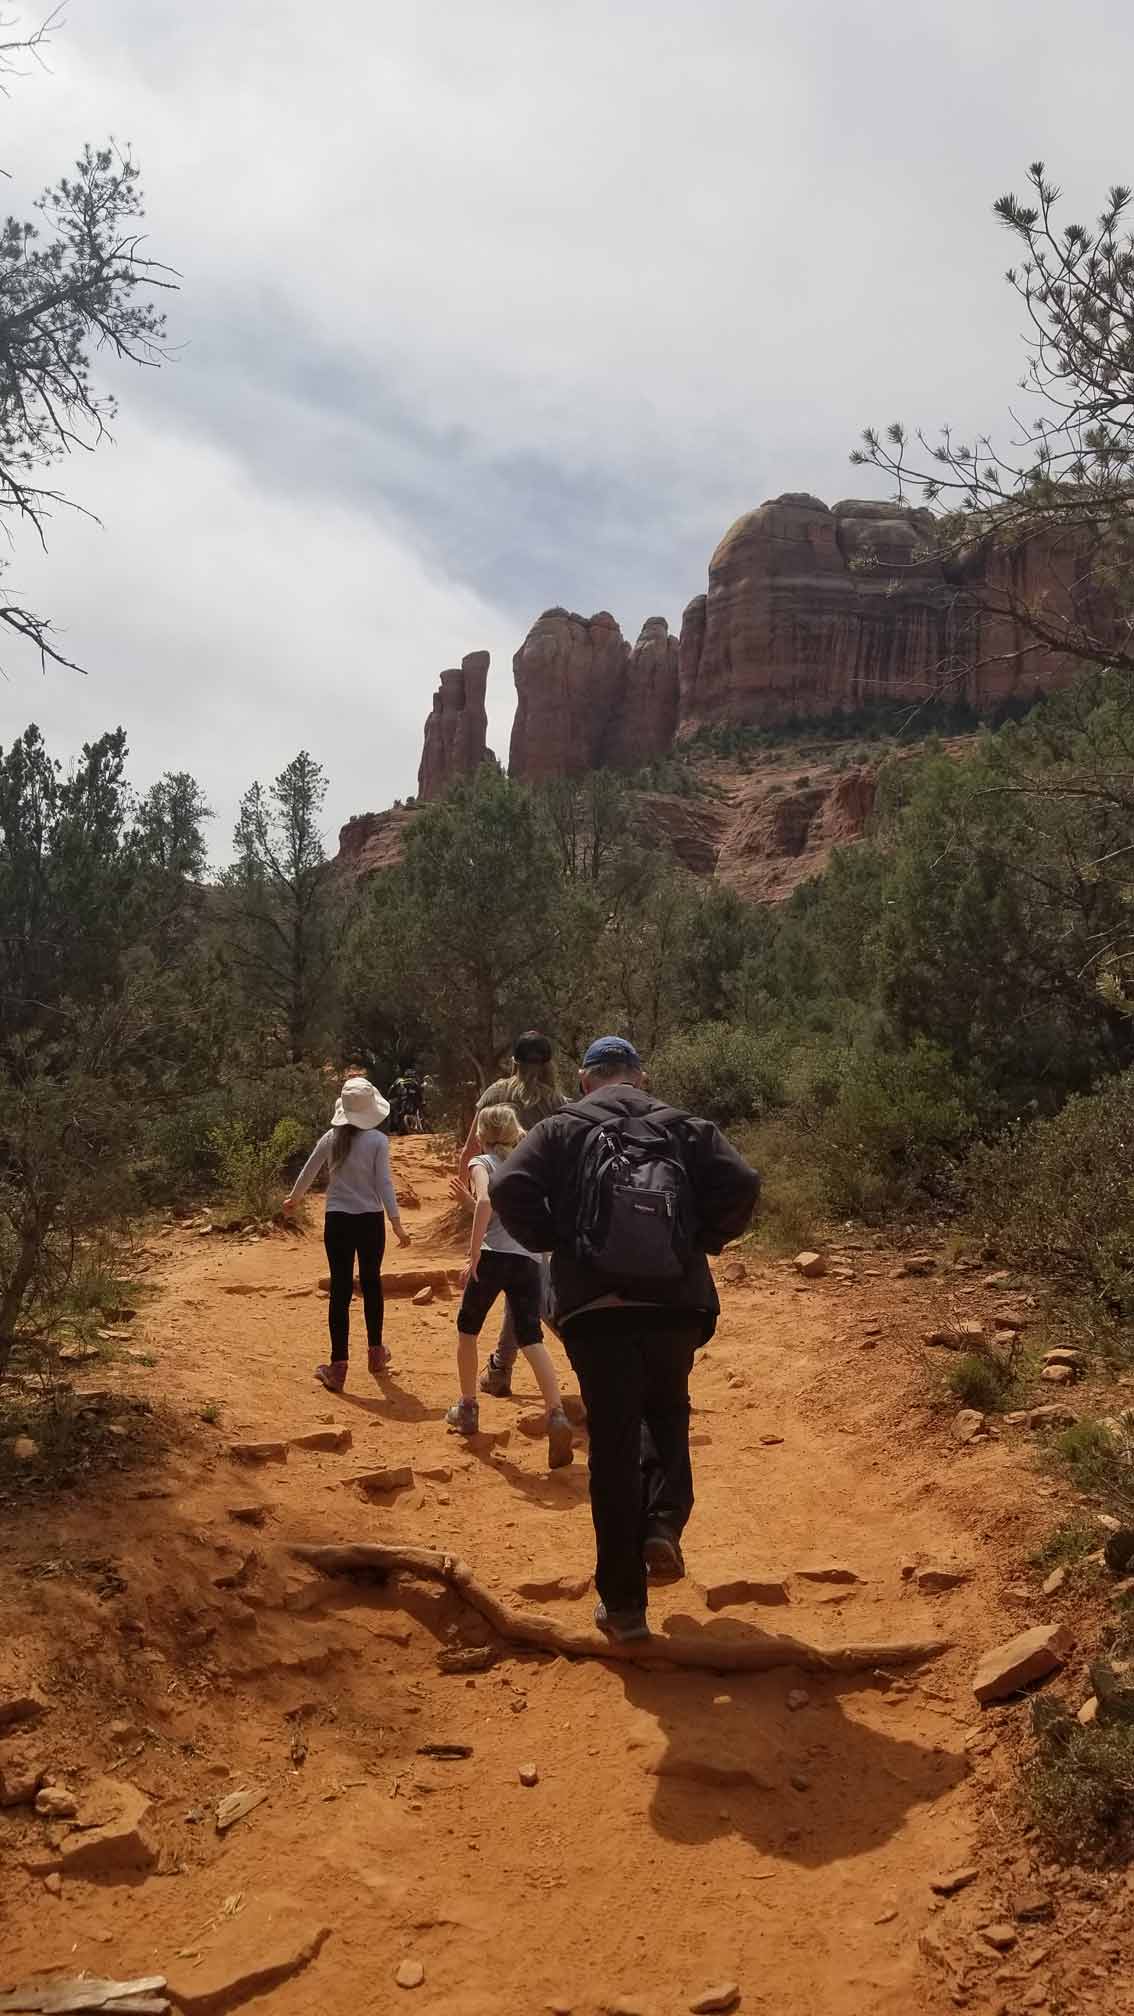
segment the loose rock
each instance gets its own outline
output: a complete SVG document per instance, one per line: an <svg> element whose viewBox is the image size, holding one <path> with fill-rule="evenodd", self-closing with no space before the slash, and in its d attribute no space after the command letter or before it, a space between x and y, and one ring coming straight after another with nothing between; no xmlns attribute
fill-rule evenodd
<svg viewBox="0 0 1134 2016"><path fill-rule="evenodd" d="M38 1443L31 1437L24 1435L20 1435L10 1439L8 1447L13 1458L20 1463L30 1463L37 1460L40 1452Z"/></svg>
<svg viewBox="0 0 1134 2016"><path fill-rule="evenodd" d="M543 1575L537 1575L517 1584L517 1592L524 1600L540 1602L578 1600L586 1594L591 1585L591 1577L587 1575L572 1575L550 1572Z"/></svg>
<svg viewBox="0 0 1134 2016"><path fill-rule="evenodd" d="M216 1811L216 1827L218 1833L223 1833L253 1810L267 1798L267 1792L261 1789L246 1789L229 1795L219 1802Z"/></svg>
<svg viewBox="0 0 1134 2016"><path fill-rule="evenodd" d="M58 1897L62 1895L63 1883L61 1874L57 1871L51 1871L43 1879L44 1890L50 1895Z"/></svg>
<svg viewBox="0 0 1134 2016"><path fill-rule="evenodd" d="M414 1474L411 1466L397 1466L354 1474L343 1482L349 1486L355 1486L367 1493L389 1493L411 1487L414 1482Z"/></svg>
<svg viewBox="0 0 1134 2016"><path fill-rule="evenodd" d="M1096 1696L1091 1696L1078 1710L1077 1719L1082 1726L1091 1726L1096 1721L1099 1709L1099 1702Z"/></svg>
<svg viewBox="0 0 1134 2016"><path fill-rule="evenodd" d="M1040 1375L1042 1380L1047 1383L1057 1385L1066 1385L1072 1383L1075 1378L1075 1370L1070 1366L1059 1363L1047 1364L1043 1367Z"/></svg>
<svg viewBox="0 0 1134 2016"><path fill-rule="evenodd" d="M334 1453L341 1453L350 1450L353 1444L352 1431L348 1428L335 1429L321 1428L290 1438L289 1448Z"/></svg>
<svg viewBox="0 0 1134 2016"><path fill-rule="evenodd" d="M977 1867L967 1866L955 1870L930 1881L930 1889L936 1894L942 1896L952 1896L977 1880L979 1873Z"/></svg>
<svg viewBox="0 0 1134 2016"><path fill-rule="evenodd" d="M1033 1682L1046 1678L1062 1668L1074 1647L1074 1636L1065 1624L1036 1627L985 1653L973 1678L973 1692L981 1705L1008 1698Z"/></svg>
<svg viewBox="0 0 1134 2016"><path fill-rule="evenodd" d="M810 1251L803 1251L796 1256L793 1265L797 1273L808 1279L814 1279L823 1276L827 1270L826 1258L821 1253Z"/></svg>
<svg viewBox="0 0 1134 2016"><path fill-rule="evenodd" d="M963 1409L955 1417L952 1426L952 1431L956 1440L963 1444L971 1443L974 1438L984 1432L985 1416L975 1409Z"/></svg>
<svg viewBox="0 0 1134 2016"><path fill-rule="evenodd" d="M1088 1363L1086 1355L1082 1351L1069 1347L1057 1347L1047 1351L1044 1355L1044 1364L1060 1364L1069 1366L1075 1369L1085 1369Z"/></svg>
<svg viewBox="0 0 1134 2016"><path fill-rule="evenodd" d="M286 1462L288 1454L287 1444L281 1442L262 1441L264 1442L240 1442L229 1445L228 1455L236 1461L251 1463Z"/></svg>
<svg viewBox="0 0 1134 2016"><path fill-rule="evenodd" d="M1011 1907L1014 1917L1021 1922L1040 1922L1054 1918L1054 1906L1051 1897L1045 1892L1035 1887L1030 1887L1016 1894L1011 1901Z"/></svg>
<svg viewBox="0 0 1134 2016"><path fill-rule="evenodd" d="M261 1527L266 1523L267 1509L264 1505L252 1504L229 1507L226 1515L235 1522Z"/></svg>
<svg viewBox="0 0 1134 2016"><path fill-rule="evenodd" d="M491 1646L474 1647L466 1646L445 1648L437 1653L437 1664L440 1671L447 1674L473 1674L488 1670L496 1663L497 1655L495 1648Z"/></svg>
<svg viewBox="0 0 1134 2016"><path fill-rule="evenodd" d="M1057 1566L1047 1577L1042 1584L1042 1594L1049 1597L1057 1593L1063 1586L1066 1580L1066 1568Z"/></svg>
<svg viewBox="0 0 1134 2016"><path fill-rule="evenodd" d="M152 1804L147 1794L128 1782L109 1779L96 1783L86 1797L80 1814L81 1830L66 1836L60 1851L65 1876L104 1880L151 1869L157 1860L156 1851L142 1826Z"/></svg>
<svg viewBox="0 0 1134 2016"><path fill-rule="evenodd" d="M34 1806L44 1773L41 1768L20 1759L11 1758L0 1761L0 1809L13 1809L20 1806Z"/></svg>
<svg viewBox="0 0 1134 2016"><path fill-rule="evenodd" d="M77 1814L78 1804L75 1795L64 1787L45 1786L37 1794L35 1800L35 1811L42 1818L59 1820L72 1818Z"/></svg>
<svg viewBox="0 0 1134 2016"><path fill-rule="evenodd" d="M1013 1926L1005 1922L1001 1922L982 1928L981 1936L993 1950L1001 1952L1009 1951L1017 1944L1017 1935Z"/></svg>
<svg viewBox="0 0 1134 2016"><path fill-rule="evenodd" d="M793 1689L786 1695L786 1707L793 1712L799 1711L809 1706L811 1697L804 1689Z"/></svg>
<svg viewBox="0 0 1134 2016"><path fill-rule="evenodd" d="M423 1965L418 1959L406 1958L400 1962L395 1974L395 1981L399 1987L409 1990L422 1986L425 1979L425 1970Z"/></svg>
<svg viewBox="0 0 1134 2016"><path fill-rule="evenodd" d="M38 1721L47 1711L47 1703L37 1696L26 1694L15 1694L8 1696L0 1696L0 1732L19 1726L26 1726Z"/></svg>
<svg viewBox="0 0 1134 2016"><path fill-rule="evenodd" d="M971 1570L963 1567L952 1567L941 1565L928 1565L916 1571L916 1584L924 1593L941 1593L954 1589L971 1579Z"/></svg>
<svg viewBox="0 0 1134 2016"><path fill-rule="evenodd" d="M525 1787L532 1788L539 1784L539 1775L537 1767L533 1764L527 1764L520 1767L518 1774L520 1784Z"/></svg>
<svg viewBox="0 0 1134 2016"><path fill-rule="evenodd" d="M693 2016L713 2016L713 2012L729 2012L736 2008L740 2000L740 1986L733 1982L725 1982L705 1989L688 2004Z"/></svg>
<svg viewBox="0 0 1134 2016"><path fill-rule="evenodd" d="M434 1291L432 1283L427 1283L414 1294L411 1299L413 1306L427 1306L434 1300Z"/></svg>
<svg viewBox="0 0 1134 2016"><path fill-rule="evenodd" d="M856 1584L862 1579L855 1572L843 1564L813 1564L796 1569L794 1573L800 1579L819 1583Z"/></svg>

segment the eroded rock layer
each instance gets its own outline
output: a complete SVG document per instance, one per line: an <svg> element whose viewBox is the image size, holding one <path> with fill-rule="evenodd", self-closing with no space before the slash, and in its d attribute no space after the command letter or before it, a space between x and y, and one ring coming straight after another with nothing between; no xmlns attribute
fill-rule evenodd
<svg viewBox="0 0 1134 2016"><path fill-rule="evenodd" d="M486 684L491 654L478 650L465 656L459 668L442 671L424 732L423 752L419 769L418 797L427 801L440 797L456 779L472 774L491 755L487 748Z"/></svg>

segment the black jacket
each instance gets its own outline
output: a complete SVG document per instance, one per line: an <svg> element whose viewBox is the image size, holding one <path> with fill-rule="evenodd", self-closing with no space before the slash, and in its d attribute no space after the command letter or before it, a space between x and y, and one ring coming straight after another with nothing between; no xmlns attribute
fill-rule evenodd
<svg viewBox="0 0 1134 2016"><path fill-rule="evenodd" d="M624 1082L603 1087L538 1123L511 1154L490 1185L490 1199L507 1231L532 1252L551 1252L552 1324L557 1327L585 1306L613 1293L628 1300L695 1311L703 1315L705 1339L713 1335L720 1305L706 1257L745 1232L759 1196L760 1179L712 1122L682 1114L679 1123L688 1175L699 1214L697 1246L681 1279L670 1284L655 1281L636 1295L634 1282L617 1283L575 1255L578 1171L588 1134L595 1125L612 1118L640 1117L667 1109L645 1092Z"/></svg>

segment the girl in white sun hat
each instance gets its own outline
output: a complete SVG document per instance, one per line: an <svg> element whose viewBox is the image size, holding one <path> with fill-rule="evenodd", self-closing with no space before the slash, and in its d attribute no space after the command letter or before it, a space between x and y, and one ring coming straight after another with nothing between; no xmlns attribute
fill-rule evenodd
<svg viewBox="0 0 1134 2016"><path fill-rule="evenodd" d="M319 1140L283 1205L289 1215L329 1159L331 1167L324 1218L324 1242L330 1268L329 1328L331 1344L330 1362L316 1366L315 1377L331 1392L342 1392L348 1371L350 1310L356 1255L367 1331L369 1372L377 1379L388 1368L389 1354L382 1339L384 1310L381 1274L387 1216L402 1247L410 1245L410 1237L403 1227L391 1174L389 1144L381 1128L390 1111L389 1104L366 1078L354 1075L344 1081L330 1128Z"/></svg>

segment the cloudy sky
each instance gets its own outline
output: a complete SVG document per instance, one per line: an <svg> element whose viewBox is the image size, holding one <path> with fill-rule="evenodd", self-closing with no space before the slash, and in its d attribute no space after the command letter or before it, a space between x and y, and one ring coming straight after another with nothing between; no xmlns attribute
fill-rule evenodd
<svg viewBox="0 0 1134 2016"><path fill-rule="evenodd" d="M860 427L894 417L997 429L1022 368L1019 305L1002 279L1011 245L989 207L1041 155L1067 191L1069 216L1092 215L1108 183L1134 177L1128 102L1134 35L1129 0L904 0L447 0L193 0L71 0L46 73L32 69L0 104L6 202L21 216L88 139L131 141L143 168L153 249L184 276L170 313L176 361L123 382L115 446L73 460L65 485L103 521L57 518L46 558L20 543L7 582L52 615L88 676L49 670L6 643L0 656L0 743L36 718L64 756L107 725L127 725L140 784L171 767L192 769L218 811L211 850L224 859L239 792L307 746L330 773L327 826L413 790L423 721L437 673L474 647L492 650L492 739L506 752L513 652L542 607L610 608L631 636L650 613L677 622L727 524L783 489L885 495L885 484L846 465Z"/></svg>

